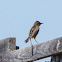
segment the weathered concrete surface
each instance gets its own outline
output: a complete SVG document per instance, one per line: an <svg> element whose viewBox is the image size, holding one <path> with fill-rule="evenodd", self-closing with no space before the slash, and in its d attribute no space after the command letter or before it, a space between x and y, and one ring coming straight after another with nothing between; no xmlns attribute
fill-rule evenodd
<svg viewBox="0 0 62 62"><path fill-rule="evenodd" d="M13 51L16 50L16 44L15 43L16 43L16 38L6 38L6 39L0 40L0 62L17 62L18 61L18 62L23 62L21 60L18 60L13 58L10 58L10 56L13 56L11 54L7 53L11 51ZM5 57L5 55L8 55L9 57ZM9 55L10 55L10 56Z"/></svg>
<svg viewBox="0 0 62 62"><path fill-rule="evenodd" d="M10 51L16 50L16 44L15 46L16 40L16 38L9 38L1 40L0 41L0 53L3 52L10 50L12 50Z"/></svg>
<svg viewBox="0 0 62 62"><path fill-rule="evenodd" d="M0 52L1 54L0 54L0 61L2 60L3 62L6 61L6 62L28 62L28 61L34 61L35 60L41 59L46 57L53 56L53 55L58 55L58 54L62 53L62 37L56 39L53 39L54 40L47 41L43 43L41 43L36 45L33 45L34 46L27 47L23 49L15 50L14 51L10 51L8 45L10 44L8 43L8 39L6 39L5 41L0 41L1 44L0 44L0 46L2 46L0 49L1 52ZM5 47L3 47L5 43ZM6 51L6 52L2 52L2 51ZM1 50L4 49L4 50ZM1 49L1 48L3 48ZM2 45L3 45L3 46Z"/></svg>

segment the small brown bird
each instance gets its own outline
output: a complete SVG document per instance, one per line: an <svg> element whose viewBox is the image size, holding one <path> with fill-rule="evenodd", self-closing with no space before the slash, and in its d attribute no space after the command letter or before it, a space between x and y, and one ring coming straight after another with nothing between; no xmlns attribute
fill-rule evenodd
<svg viewBox="0 0 62 62"><path fill-rule="evenodd" d="M30 42L32 37L33 38L35 39L39 31L39 26L44 23L40 23L39 21L36 21L31 29L30 29L28 38L25 40L25 44L26 43L30 40ZM38 43L36 40L35 41ZM32 44L33 43L31 43L31 44Z"/></svg>

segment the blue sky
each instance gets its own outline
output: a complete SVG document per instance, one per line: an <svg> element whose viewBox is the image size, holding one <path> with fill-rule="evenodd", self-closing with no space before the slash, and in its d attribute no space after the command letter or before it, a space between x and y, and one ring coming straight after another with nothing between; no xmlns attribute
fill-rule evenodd
<svg viewBox="0 0 62 62"><path fill-rule="evenodd" d="M62 24L62 0L0 0L0 39L2 39L10 37L16 37L16 46L17 44L20 48L21 49L27 47L31 45L31 44L29 41L26 45L24 42L24 41L28 36L29 31L31 27L32 27L34 22L37 20L43 23L44 23L44 24L40 26L40 30L38 36L37 35L36 39L38 42L39 43L41 43L55 38L60 37L62 36L62 28L61 30ZM39 61L35 61L35 62L39 62L43 61L42 62L48 61L51 59L49 58L45 59L43 59ZM35 42L34 39L32 39L32 43L35 44L37 43Z"/></svg>

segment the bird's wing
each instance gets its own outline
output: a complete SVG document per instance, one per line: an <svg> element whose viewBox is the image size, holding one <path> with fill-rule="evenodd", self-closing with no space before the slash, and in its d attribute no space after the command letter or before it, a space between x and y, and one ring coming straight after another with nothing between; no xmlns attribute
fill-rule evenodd
<svg viewBox="0 0 62 62"><path fill-rule="evenodd" d="M29 38L31 36L35 28L34 26L30 29L29 34Z"/></svg>
<svg viewBox="0 0 62 62"><path fill-rule="evenodd" d="M39 26L35 26L37 27L32 27L29 33L29 37L31 38L35 38L38 33L39 29Z"/></svg>

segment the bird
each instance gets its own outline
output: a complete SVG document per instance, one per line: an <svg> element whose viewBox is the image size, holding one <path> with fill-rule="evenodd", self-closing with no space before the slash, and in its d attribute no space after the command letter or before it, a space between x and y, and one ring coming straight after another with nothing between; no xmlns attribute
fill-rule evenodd
<svg viewBox="0 0 62 62"><path fill-rule="evenodd" d="M30 39L30 42L33 37L34 39L37 43L38 43L35 38L36 38L36 37L39 32L39 26L44 23L40 23L39 21L36 21L33 25L29 32L29 34L28 38L23 42L27 43ZM32 46L32 43L31 44Z"/></svg>

